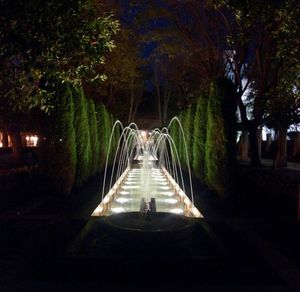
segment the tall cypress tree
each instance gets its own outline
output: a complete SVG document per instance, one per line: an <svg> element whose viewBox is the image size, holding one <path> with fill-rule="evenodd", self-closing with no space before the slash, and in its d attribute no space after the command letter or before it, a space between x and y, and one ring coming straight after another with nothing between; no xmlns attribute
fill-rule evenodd
<svg viewBox="0 0 300 292"><path fill-rule="evenodd" d="M208 102L207 113L207 133L206 137L205 158L205 162L207 178L207 183L209 187L217 191L221 196L226 196L228 189L228 156L227 145L228 141L226 136L225 123L223 116L222 107L222 102L221 97L218 93L217 85L213 83L210 89L210 94Z"/></svg>
<svg viewBox="0 0 300 292"><path fill-rule="evenodd" d="M112 139L111 151L113 154L116 150L118 139L118 132L116 128L114 131L114 133ZM109 114L110 129L110 133L111 133L114 125L114 118L112 114L110 112Z"/></svg>
<svg viewBox="0 0 300 292"><path fill-rule="evenodd" d="M41 166L42 172L51 179L56 190L61 194L69 194L71 191L75 180L76 170L76 154L75 131L73 126L74 116L74 109L72 97L72 93L70 87L67 83L58 83L56 86L56 95L54 101L54 108L49 117L47 123L47 138L42 143L43 151L42 149Z"/></svg>
<svg viewBox="0 0 300 292"><path fill-rule="evenodd" d="M98 121L102 120L101 121L101 124L98 124L98 129L100 145L101 153L103 153L104 157L104 163L105 161L107 156L111 131L111 128L109 116L108 112L106 108L103 104L100 104L98 108L97 109Z"/></svg>
<svg viewBox="0 0 300 292"><path fill-rule="evenodd" d="M182 164L184 163L185 152L184 150L185 148L184 143L184 139L183 134L181 130L182 129L179 129L178 142L179 147L178 148L179 151L178 152L181 165ZM184 130L185 121L186 113L187 112L183 111L181 113L180 111L179 119L181 123L183 130Z"/></svg>
<svg viewBox="0 0 300 292"><path fill-rule="evenodd" d="M229 162L230 166L235 166L236 160L237 135L236 128L236 112L237 108L235 95L236 93L235 87L232 81L225 77L217 79L216 84L218 89L218 93L221 98L222 104L222 115L224 120L225 134L227 138L227 145L226 143L227 149Z"/></svg>
<svg viewBox="0 0 300 292"><path fill-rule="evenodd" d="M86 181L90 174L91 150L90 137L89 122L87 114L86 101L83 91L82 87L73 87L72 90L75 116L74 117L74 125L76 137L77 160L76 175L75 184L78 186L82 185L82 183Z"/></svg>
<svg viewBox="0 0 300 292"><path fill-rule="evenodd" d="M177 162L177 160L175 148L177 149L177 153L178 153L179 147L178 139L179 133L179 126L176 121L174 122L173 122L170 128L170 134L174 142L174 146L173 144L172 147L174 157L173 157L176 162Z"/></svg>
<svg viewBox="0 0 300 292"><path fill-rule="evenodd" d="M194 114L194 106L192 105L187 109L184 124L184 129L186 141L186 145L188 157L187 157L185 149L183 155L184 159L183 159L185 166L188 166L188 160L191 167L192 163L193 157L192 149L193 150L192 144L193 146L193 134Z"/></svg>
<svg viewBox="0 0 300 292"><path fill-rule="evenodd" d="M98 171L100 172L103 168L105 161L106 157L106 153L105 128L104 114L105 108L103 104L98 102L99 103L95 103L96 119L97 125L97 129L99 144L98 152L99 158Z"/></svg>
<svg viewBox="0 0 300 292"><path fill-rule="evenodd" d="M91 154L90 174L92 176L96 174L98 170L99 166L99 143L97 125L96 115L94 102L91 98L87 99L87 109L89 124L90 140L91 150L92 156Z"/></svg>
<svg viewBox="0 0 300 292"><path fill-rule="evenodd" d="M200 178L202 182L205 182L205 148L206 138L207 116L207 98L202 96L198 97L194 119L194 126L193 153L193 163L192 163L194 174L195 172L196 177Z"/></svg>

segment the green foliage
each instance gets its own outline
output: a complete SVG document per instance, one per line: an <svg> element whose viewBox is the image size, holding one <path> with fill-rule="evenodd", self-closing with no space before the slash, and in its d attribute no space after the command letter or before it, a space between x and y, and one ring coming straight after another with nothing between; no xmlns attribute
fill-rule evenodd
<svg viewBox="0 0 300 292"><path fill-rule="evenodd" d="M221 196L225 196L228 194L229 182L229 176L228 172L229 168L228 149L227 145L228 141L228 137L226 137L225 121L223 117L222 106L222 98L219 94L218 89L215 83L211 85L210 97L209 97L207 111L207 129L205 151L206 181L209 187L217 191Z"/></svg>
<svg viewBox="0 0 300 292"><path fill-rule="evenodd" d="M202 182L205 182L205 148L206 138L207 116L207 97L200 96L197 102L195 114L194 119L193 152L193 158L192 162L193 170L196 176L196 177L200 178Z"/></svg>
<svg viewBox="0 0 300 292"><path fill-rule="evenodd" d="M85 99L82 87L72 87L73 98L74 106L74 114L75 112L74 121L74 126L76 137L77 160L76 175L75 185L79 186L86 181L90 174L91 152L91 147L89 123L87 112L87 100Z"/></svg>
<svg viewBox="0 0 300 292"><path fill-rule="evenodd" d="M95 175L98 172L99 168L99 145L98 132L96 116L94 101L91 99L87 99L87 111L89 127L90 138L91 152L90 173L91 176Z"/></svg>
<svg viewBox="0 0 300 292"><path fill-rule="evenodd" d="M181 131L182 130L179 130L178 145L179 145L178 150L179 158L181 163L183 163L184 157L184 140L183 135ZM184 130L184 126L185 122L186 112L180 112L179 117L179 119L182 125L183 130Z"/></svg>
<svg viewBox="0 0 300 292"><path fill-rule="evenodd" d="M7 99L18 97L12 104L15 109L25 111L33 107L47 109L49 88L45 90L44 85L48 83L49 75L64 80L68 80L77 84L88 80L92 82L104 80L103 72L99 74L98 67L104 63L104 53L114 48L112 37L119 30L119 23L108 13L95 9L98 4L94 2L77 0L73 1L61 1L55 0L45 1L39 0L27 1L18 0L14 1L0 1L1 16L0 21L1 32L0 37L0 75L0 97ZM18 72L17 79L15 74L16 68Z"/></svg>
<svg viewBox="0 0 300 292"><path fill-rule="evenodd" d="M224 175L226 172L225 165L224 163L226 159L225 146L226 141L221 110L221 102L219 98L216 93L216 89L214 85L212 85L209 99L208 103L207 118L207 132L205 152L205 162L207 177L207 182L209 186L221 193L225 193L225 179Z"/></svg>
<svg viewBox="0 0 300 292"><path fill-rule="evenodd" d="M132 30L122 26L121 29L116 36L114 40L117 47L109 53L105 61L104 68L104 72L107 78L103 84L103 90L110 98L110 104L113 104L117 102L116 97L122 101L123 106L127 106L132 90L136 96L138 89L143 83L141 67L144 61L141 57L138 40L138 35Z"/></svg>
<svg viewBox="0 0 300 292"><path fill-rule="evenodd" d="M104 128L105 144L102 146L106 147L104 148L106 156L111 153L112 153L111 149L109 149L109 145L111 132L111 126L110 121L109 114L106 108L104 106L103 111L103 116Z"/></svg>
<svg viewBox="0 0 300 292"><path fill-rule="evenodd" d="M216 81L216 85L218 90L218 94L220 97L222 105L222 115L224 122L224 126L225 134L227 142L226 144L228 156L228 162L233 168L236 161L236 143L237 139L236 126L236 111L237 107L236 102L236 92L235 87L232 81L225 77L221 77Z"/></svg>
<svg viewBox="0 0 300 292"><path fill-rule="evenodd" d="M114 121L113 115L110 113L108 114L109 118L109 134L113 133L112 132ZM113 137L112 135L111 146L111 153L114 153L114 151L116 148L116 134L114 133Z"/></svg>
<svg viewBox="0 0 300 292"><path fill-rule="evenodd" d="M179 135L180 131L178 123L176 121L174 122L173 122L170 128L170 134L173 140L175 145L172 145L173 157L174 161L177 161L177 155L176 157L175 147L177 150L177 154L179 151Z"/></svg>
<svg viewBox="0 0 300 292"><path fill-rule="evenodd" d="M74 109L72 97L72 93L70 87L67 83L61 83L56 85L56 97L55 95L56 105L55 109L48 118L48 128L46 140L42 141L41 171L48 177L51 179L57 191L62 194L69 194L75 181L76 169L76 146L75 131L73 126L74 118Z"/></svg>
<svg viewBox="0 0 300 292"><path fill-rule="evenodd" d="M185 166L188 166L188 160L190 165L191 165L191 161L193 161L193 152L192 154L193 146L192 148L193 142L193 134L192 136L194 125L194 108L195 107L191 106L187 109L185 116L183 128L184 128L186 143L186 151L184 146L183 153L183 161ZM188 158L187 156L188 154Z"/></svg>
<svg viewBox="0 0 300 292"><path fill-rule="evenodd" d="M234 80L240 99L246 89L245 84L251 85L252 93L252 102L243 104L248 110L253 108L253 121L258 127L262 124L267 116L267 122L271 125L283 120L284 127L288 127L293 121L293 114L297 100L297 96L285 98L285 94L289 89L294 88L293 81L299 76L300 54L299 38L300 28L300 7L297 0L265 1L244 1L231 0L229 1L219 1L219 3L225 5L218 11L223 11L225 7L231 12L230 18L228 17L226 23L230 30L230 34L227 35L228 52L234 52L234 56L230 53L226 55L228 75ZM245 58L245 52L252 50L252 58ZM243 121L246 128L249 124L244 115ZM242 82L247 79L248 83ZM293 104L292 108L288 104Z"/></svg>
<svg viewBox="0 0 300 292"><path fill-rule="evenodd" d="M121 134L120 129L120 128L121 127L117 126L114 131L114 138L113 151L114 153L117 149L119 138ZM112 128L115 122L115 118L113 114L111 114L111 122Z"/></svg>
<svg viewBox="0 0 300 292"><path fill-rule="evenodd" d="M105 161L106 157L106 153L105 144L106 146L105 136L106 130L104 125L105 123L105 111L106 111L105 107L102 103L96 102L95 103L95 110L97 126L97 131L99 143L98 155L99 157L98 171L100 172L103 168Z"/></svg>
<svg viewBox="0 0 300 292"><path fill-rule="evenodd" d="M96 111L97 127L98 131L99 145L99 171L102 169L106 160L109 149L110 136L112 132L114 121L113 114L109 113L104 105L100 103L95 104ZM110 150L109 161L110 163L113 158L113 154L116 150L117 145L120 134L118 127L117 127L114 134L112 138Z"/></svg>

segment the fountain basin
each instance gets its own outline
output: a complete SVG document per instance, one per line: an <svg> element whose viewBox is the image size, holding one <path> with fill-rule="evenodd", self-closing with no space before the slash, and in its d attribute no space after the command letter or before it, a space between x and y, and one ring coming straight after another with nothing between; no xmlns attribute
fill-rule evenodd
<svg viewBox="0 0 300 292"><path fill-rule="evenodd" d="M107 226L111 234L128 243L139 245L144 244L157 245L169 243L180 240L184 240L192 235L194 231L195 222L199 220L186 217L182 215L160 212L150 213L131 212L127 213L114 214L110 216L104 217L103 221Z"/></svg>

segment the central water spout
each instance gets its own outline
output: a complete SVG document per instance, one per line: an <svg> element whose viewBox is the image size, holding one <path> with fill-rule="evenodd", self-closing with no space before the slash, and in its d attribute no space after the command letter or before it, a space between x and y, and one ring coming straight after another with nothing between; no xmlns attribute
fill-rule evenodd
<svg viewBox="0 0 300 292"><path fill-rule="evenodd" d="M151 177L149 167L149 150L148 143L147 141L143 143L143 159L141 175L141 185L143 189L144 196L147 203L149 202L151 197L150 190L150 181L149 181Z"/></svg>

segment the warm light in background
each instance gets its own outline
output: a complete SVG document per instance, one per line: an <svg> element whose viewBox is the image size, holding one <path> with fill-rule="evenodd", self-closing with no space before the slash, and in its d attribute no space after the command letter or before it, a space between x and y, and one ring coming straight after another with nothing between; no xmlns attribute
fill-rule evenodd
<svg viewBox="0 0 300 292"><path fill-rule="evenodd" d="M148 131L142 130L141 129L140 134L141 139L142 139L146 142L148 139Z"/></svg>
<svg viewBox="0 0 300 292"><path fill-rule="evenodd" d="M38 142L38 136L36 135L32 135L34 136L26 136L25 138L26 142L26 146L29 147L36 147Z"/></svg>

